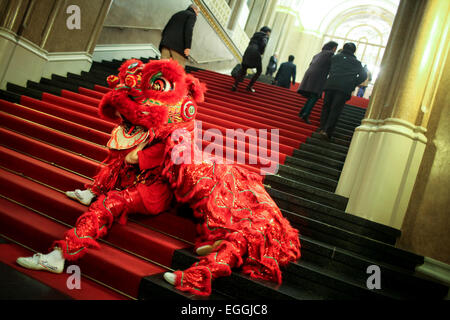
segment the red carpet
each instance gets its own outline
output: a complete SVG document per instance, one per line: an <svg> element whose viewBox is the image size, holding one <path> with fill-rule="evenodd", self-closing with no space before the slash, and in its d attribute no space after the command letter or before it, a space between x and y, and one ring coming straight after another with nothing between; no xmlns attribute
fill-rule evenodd
<svg viewBox="0 0 450 320"><path fill-rule="evenodd" d="M83 187L96 173L100 164L107 155L106 143L115 124L98 118L97 105L108 88L96 85L94 90L79 87L78 92L62 90L60 96L44 93L41 100L22 95L18 104L0 100L0 166L0 233L37 251L46 251L54 240L61 238L65 231L73 226L77 218L85 211L86 207L67 198L63 192ZM216 129L223 134L229 147L224 147L224 153L233 146L235 156L242 155L247 161L243 166L258 173L263 164L248 165L250 146L246 140L244 153L237 149L237 138L226 138L227 129L255 129L258 134L258 145L266 145L261 151L271 157L272 138L279 139L279 158L280 164L317 129L322 101L318 102L311 116L312 125L306 124L298 119L299 108L306 100L295 92L261 83L255 84L256 94L245 91L246 82L242 84L237 92L231 92L232 77L208 71L197 71L192 74L207 83L208 89L205 102L200 104L197 119L202 121L202 135L210 129ZM174 210L157 216L132 216L127 225L115 225L107 236L100 242L102 250L92 250L78 263L83 273L132 297L137 297L140 280L144 277L166 271L171 262L174 250L190 247L195 237L195 227L192 221L177 214ZM122 299L126 297L86 279L86 291L69 292L65 285L66 276L27 271L15 265L14 260L19 256L32 254L14 244L2 245L0 260L77 299ZM271 137L270 129L278 129L280 134ZM266 130L270 133L265 138L260 136L260 130ZM204 147L210 144L204 141Z"/></svg>

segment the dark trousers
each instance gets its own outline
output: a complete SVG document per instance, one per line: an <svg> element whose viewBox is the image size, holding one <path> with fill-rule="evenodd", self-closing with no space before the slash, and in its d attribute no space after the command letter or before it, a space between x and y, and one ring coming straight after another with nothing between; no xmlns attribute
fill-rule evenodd
<svg viewBox="0 0 450 320"><path fill-rule="evenodd" d="M366 86L363 86L359 87L357 95L359 97L363 97L366 89L368 87Z"/></svg>
<svg viewBox="0 0 450 320"><path fill-rule="evenodd" d="M348 100L349 96L347 93L331 90L325 92L324 104L323 105L320 122L320 128L324 131L330 136L332 135L335 129L337 121L345 105L345 102Z"/></svg>
<svg viewBox="0 0 450 320"><path fill-rule="evenodd" d="M315 104L319 98L319 95L315 93L311 93L311 95L310 96L301 110L299 114L300 116L300 117L306 118L307 120Z"/></svg>
<svg viewBox="0 0 450 320"><path fill-rule="evenodd" d="M250 68L250 67L244 64L243 63L240 71L237 76L235 80L234 86L237 87L240 82L242 82L245 77L247 73L247 69ZM253 86L253 85L257 80L261 74L262 73L262 69L261 65L260 65L256 67L257 71L252 78L249 83L247 87L250 88Z"/></svg>
<svg viewBox="0 0 450 320"><path fill-rule="evenodd" d="M268 75L272 77L274 72L275 72L275 69L267 67L266 69L266 73L264 74Z"/></svg>

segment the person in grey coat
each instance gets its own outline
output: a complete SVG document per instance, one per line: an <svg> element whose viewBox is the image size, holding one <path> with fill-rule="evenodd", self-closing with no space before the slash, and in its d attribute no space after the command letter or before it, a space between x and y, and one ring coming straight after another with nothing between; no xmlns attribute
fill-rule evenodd
<svg viewBox="0 0 450 320"><path fill-rule="evenodd" d="M329 140L334 132L337 121L345 105L345 102L351 98L351 94L357 86L366 80L367 74L360 61L355 56L356 46L353 42L344 44L342 52L333 56L331 60L331 65L328 78L324 86L325 95L320 122L320 133L323 139Z"/></svg>
<svg viewBox="0 0 450 320"><path fill-rule="evenodd" d="M295 58L292 54L288 58L288 62L285 62L281 64L275 78L275 81L278 86L283 87L289 89L291 84L291 78L293 86L295 84L296 72L296 66L293 62Z"/></svg>
<svg viewBox="0 0 450 320"><path fill-rule="evenodd" d="M309 125L309 116L317 100L322 96L322 92L328 75L331 64L331 59L337 49L338 43L331 41L322 46L322 51L314 56L305 74L297 92L308 99L298 115Z"/></svg>

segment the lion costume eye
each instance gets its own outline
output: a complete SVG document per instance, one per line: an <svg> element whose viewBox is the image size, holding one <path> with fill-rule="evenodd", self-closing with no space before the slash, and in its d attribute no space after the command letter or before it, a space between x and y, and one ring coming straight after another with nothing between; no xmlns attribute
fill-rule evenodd
<svg viewBox="0 0 450 320"><path fill-rule="evenodd" d="M151 77L149 83L149 89L153 90L166 92L170 90L173 90L173 87L170 81L169 81L163 77L161 72L159 72Z"/></svg>

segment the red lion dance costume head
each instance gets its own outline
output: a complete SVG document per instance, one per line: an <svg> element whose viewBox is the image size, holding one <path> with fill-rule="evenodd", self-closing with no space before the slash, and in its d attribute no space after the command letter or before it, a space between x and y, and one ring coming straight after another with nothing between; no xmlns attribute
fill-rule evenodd
<svg viewBox="0 0 450 320"><path fill-rule="evenodd" d="M138 152L138 171L134 174L132 183L119 185L122 191L110 191L98 198L85 215L97 218L97 222L88 224L85 229L91 232L84 245L94 245L94 238L103 235L102 226L109 226L115 217L123 222L129 212L156 214L168 209L172 196L180 203L188 203L199 220L197 244L216 244L210 253L200 258L198 262L186 270L174 272L176 289L207 296L211 293L211 281L217 277L231 275L231 268L242 267L243 272L255 278L271 280L281 284L281 268L300 257L300 246L298 231L291 226L264 188L261 177L237 166L208 162L187 161L181 154L185 153L194 154L196 146L194 131L194 122L197 109L196 103L203 101L206 86L193 76L185 73L184 69L173 60L154 60L144 65L141 61L132 59L123 64L119 70L119 77L112 76L107 79L113 89L101 101L99 113L104 118L119 120L127 127L119 133L113 131L110 144L117 149L125 145L119 152L126 154L141 146ZM66 258L79 249L78 239L69 232L64 243L59 243L60 247L67 246ZM146 145L142 148L142 139L131 139L136 130L146 139ZM123 155L114 170L120 171L119 178L124 174L119 167L123 162ZM112 184L107 189L112 190Z"/></svg>

